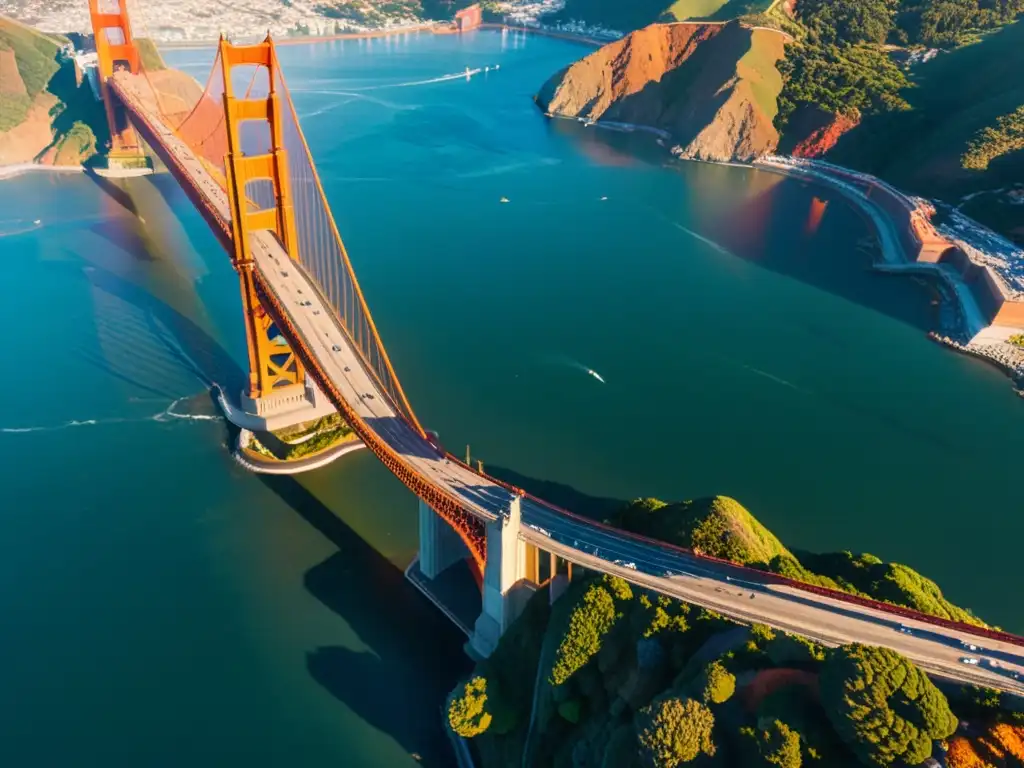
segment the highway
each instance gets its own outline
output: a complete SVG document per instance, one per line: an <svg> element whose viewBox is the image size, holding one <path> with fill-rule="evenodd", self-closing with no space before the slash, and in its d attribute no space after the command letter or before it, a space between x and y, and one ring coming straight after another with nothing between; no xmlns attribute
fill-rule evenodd
<svg viewBox="0 0 1024 768"><path fill-rule="evenodd" d="M1024 694L1024 647L914 620L780 584L769 575L702 558L682 550L611 530L527 496L521 498L522 539L587 569L618 575L633 583L714 610L739 621L762 623L831 645L858 642L894 648L936 676ZM449 457L437 446L420 436L366 370L333 309L304 269L288 256L273 233L263 231L252 236L254 264L262 283L274 292L290 322L314 357L320 375L330 381L364 424L393 449L404 464L426 478L479 519L489 522L506 513L515 495L510 490ZM228 197L191 150L162 123L161 117L149 108L143 85L132 75L117 73L113 88L137 120L144 120L182 167L172 169L181 184L195 186L227 223L229 216ZM971 642L985 650L966 650L960 643ZM980 659L976 666L961 662L964 657ZM1000 667L987 666L993 659Z"/></svg>

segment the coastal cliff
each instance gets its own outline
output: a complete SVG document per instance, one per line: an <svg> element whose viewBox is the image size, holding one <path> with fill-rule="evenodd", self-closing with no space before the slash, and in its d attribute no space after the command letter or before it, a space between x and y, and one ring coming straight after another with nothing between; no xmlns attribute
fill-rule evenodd
<svg viewBox="0 0 1024 768"><path fill-rule="evenodd" d="M551 115L645 126L667 132L676 146L674 152L683 158L714 161L749 160L775 150L780 137L772 122L777 110L776 101L783 82L774 64L783 56L786 36L773 30L748 28L735 21L725 24L679 23L650 25L600 49L573 64L550 79L537 95L538 105Z"/></svg>

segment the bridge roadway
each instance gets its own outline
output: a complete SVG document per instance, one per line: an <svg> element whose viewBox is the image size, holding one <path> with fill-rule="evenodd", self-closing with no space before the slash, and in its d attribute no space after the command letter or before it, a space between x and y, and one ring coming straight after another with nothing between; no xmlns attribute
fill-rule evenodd
<svg viewBox="0 0 1024 768"><path fill-rule="evenodd" d="M522 539L585 568L620 576L631 582L716 611L743 622L759 622L831 645L858 642L894 648L933 674L950 680L987 686L1024 695L1024 646L982 637L801 590L776 582L770 575L693 555L689 552L613 530L526 496L521 499ZM451 458L412 428L362 365L334 311L304 270L291 260L272 233L266 232L253 236L253 257L262 282L274 292L320 367L361 419L410 466L439 486L482 520L493 520L507 511L514 495L509 490ZM180 167L171 167L180 184L197 188L226 224L230 220L227 195L188 147L170 131L150 108L134 77L118 73L114 90L137 120L143 120ZM977 666L962 663L963 656L981 659ZM962 641L980 646L976 652L963 648ZM993 659L999 668L987 665Z"/></svg>

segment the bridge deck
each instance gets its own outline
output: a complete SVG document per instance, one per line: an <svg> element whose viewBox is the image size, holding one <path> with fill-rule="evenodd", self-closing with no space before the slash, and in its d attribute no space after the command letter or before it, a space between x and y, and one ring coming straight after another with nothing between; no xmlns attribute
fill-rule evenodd
<svg viewBox="0 0 1024 768"><path fill-rule="evenodd" d="M763 623L832 645L857 642L893 647L929 671L947 678L1024 694L1024 646L979 636L966 631L901 617L871 607L801 590L760 572L696 556L682 550L606 528L527 496L521 500L523 539L586 568L615 575L685 601L704 606L741 621ZM358 417L409 466L481 519L492 520L508 509L514 494L491 479L454 460L412 428L366 370L332 308L303 269L289 258L274 235L268 232L253 236L253 256L260 279L274 294L292 326L300 333L321 374L329 379ZM175 175L180 183L198 190L226 227L229 220L228 197L191 150L167 128L147 104L141 85L131 75L117 74L113 88L135 119L143 121L176 161ZM999 668L963 664L963 656L997 659ZM982 647L984 651L963 650L962 641Z"/></svg>

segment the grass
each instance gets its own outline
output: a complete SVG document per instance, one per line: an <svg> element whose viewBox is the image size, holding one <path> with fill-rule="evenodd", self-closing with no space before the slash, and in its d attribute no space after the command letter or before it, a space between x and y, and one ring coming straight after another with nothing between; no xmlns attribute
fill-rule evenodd
<svg viewBox="0 0 1024 768"><path fill-rule="evenodd" d="M782 77L776 66L776 62L784 56L785 37L780 33L768 30L751 30L751 47L737 63L737 73L750 85L755 101L769 120L774 120L778 110L778 98L783 86Z"/></svg>
<svg viewBox="0 0 1024 768"><path fill-rule="evenodd" d="M0 93L0 132L9 130L23 122L36 96L43 91L59 68L57 57L59 46L54 40L5 17L0 17L0 50L14 52L17 71L13 76L20 77L28 94Z"/></svg>
<svg viewBox="0 0 1024 768"><path fill-rule="evenodd" d="M295 460L313 455L341 443L357 439L354 433L347 424L319 433L313 438L291 446L284 457L287 460Z"/></svg>
<svg viewBox="0 0 1024 768"><path fill-rule="evenodd" d="M272 434L283 442L292 442L298 439L317 432L338 427L345 424L344 419L336 412L320 418L277 430L271 430Z"/></svg>

